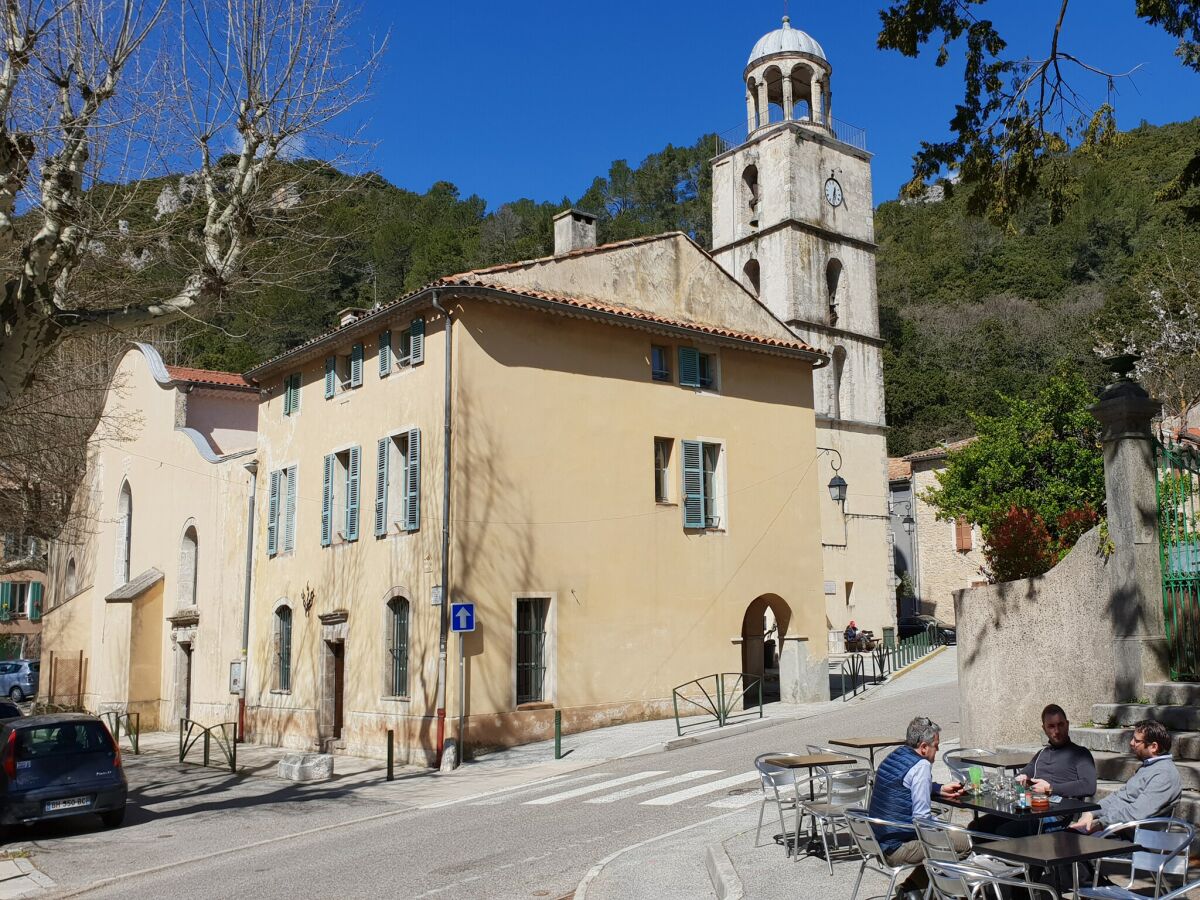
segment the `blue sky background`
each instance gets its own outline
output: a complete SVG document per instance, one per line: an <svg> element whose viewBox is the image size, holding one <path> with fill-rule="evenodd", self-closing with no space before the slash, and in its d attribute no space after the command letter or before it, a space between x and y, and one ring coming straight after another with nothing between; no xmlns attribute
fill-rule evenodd
<svg viewBox="0 0 1200 900"><path fill-rule="evenodd" d="M693 0L610 0L604 4L534 1L425 3L364 0L361 31L378 35L390 30L390 43L372 100L360 109L372 148L362 162L398 186L422 192L439 179L486 198L490 207L521 197L553 201L578 198L615 158L635 164L668 143L689 144L704 132L723 132L745 122L741 74L755 40L781 23L783 0ZM791 24L808 32L823 46L832 65L833 115L866 130L869 149L874 153L875 203L892 199L909 176L911 157L921 139L942 139L962 89L961 59L937 69L930 53L915 61L875 49L880 3L867 0L818 3L791 1ZM1141 70L1117 84L1118 123L1124 128L1188 119L1200 113L1200 77L1181 68L1173 54L1175 40L1133 16L1134 0L1074 0L1059 46L1109 71ZM995 21L1012 48L1036 57L1045 56L1058 4L1045 0L991 0L981 11ZM1076 71L1073 82L1092 102L1104 102L1107 87L1102 79Z"/></svg>

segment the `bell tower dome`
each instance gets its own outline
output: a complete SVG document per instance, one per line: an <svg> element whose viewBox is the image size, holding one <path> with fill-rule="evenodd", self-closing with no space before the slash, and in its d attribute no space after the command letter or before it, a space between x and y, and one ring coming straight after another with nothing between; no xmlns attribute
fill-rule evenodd
<svg viewBox="0 0 1200 900"><path fill-rule="evenodd" d="M783 16L782 27L763 36L754 46L743 74L746 91L748 133L752 134L757 130L779 121L796 121L827 130L831 96L829 89L830 66L819 43L803 31L791 27L789 17Z"/></svg>

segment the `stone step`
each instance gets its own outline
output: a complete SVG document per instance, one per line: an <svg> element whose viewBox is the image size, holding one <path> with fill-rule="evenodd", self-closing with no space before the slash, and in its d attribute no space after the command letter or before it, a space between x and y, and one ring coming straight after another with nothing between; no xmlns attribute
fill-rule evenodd
<svg viewBox="0 0 1200 900"><path fill-rule="evenodd" d="M1092 722L1098 726L1129 726L1143 719L1154 719L1162 723L1171 731L1200 731L1200 707L1185 705L1153 705L1134 703L1108 703L1092 705Z"/></svg>
<svg viewBox="0 0 1200 900"><path fill-rule="evenodd" d="M1133 729L1129 727L1072 727L1071 732L1072 741L1095 752L1100 751L1121 754L1129 754L1129 743L1133 735ZM1200 760L1200 731L1177 731L1172 733L1173 742L1172 753L1176 760Z"/></svg>
<svg viewBox="0 0 1200 900"><path fill-rule="evenodd" d="M1128 781L1140 766L1140 762L1128 753L1101 752L1094 752L1094 754L1099 780L1121 784ZM1176 764L1181 776L1182 788L1191 791L1200 791L1200 762L1196 761L1179 759Z"/></svg>
<svg viewBox="0 0 1200 900"><path fill-rule="evenodd" d="M1200 705L1200 683L1190 682L1151 682L1144 685L1143 696L1153 704L1166 705Z"/></svg>

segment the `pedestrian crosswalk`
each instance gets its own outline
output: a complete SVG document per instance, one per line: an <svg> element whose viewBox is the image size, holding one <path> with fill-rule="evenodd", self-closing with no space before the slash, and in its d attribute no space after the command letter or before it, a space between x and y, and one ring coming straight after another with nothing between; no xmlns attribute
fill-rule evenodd
<svg viewBox="0 0 1200 900"><path fill-rule="evenodd" d="M647 807L673 807L681 804L702 805L722 809L739 809L760 801L762 796L757 783L760 775L754 770L730 774L727 770L705 769L672 773L668 770L652 769L621 775L611 771L588 772L580 775L564 775L490 795L471 802L473 806L518 805L532 807L544 807L575 801L590 804L609 804L628 801Z"/></svg>

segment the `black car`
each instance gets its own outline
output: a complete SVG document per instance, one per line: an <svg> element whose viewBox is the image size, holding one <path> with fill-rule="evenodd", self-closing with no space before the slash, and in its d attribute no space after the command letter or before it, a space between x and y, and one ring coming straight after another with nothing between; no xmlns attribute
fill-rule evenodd
<svg viewBox="0 0 1200 900"><path fill-rule="evenodd" d="M0 720L23 717L24 715L20 707L9 701L5 700L0 702Z"/></svg>
<svg viewBox="0 0 1200 900"><path fill-rule="evenodd" d="M930 615L913 616L901 617L897 620L898 635L900 639L906 639L926 632L931 626L935 626L939 644L956 645L956 631L955 627L941 621Z"/></svg>
<svg viewBox="0 0 1200 900"><path fill-rule="evenodd" d="M27 824L48 819L85 813L97 813L108 828L120 825L124 819L127 793L127 780L123 769L120 750L104 722L94 716L74 713L33 716L0 721L0 825Z"/></svg>

